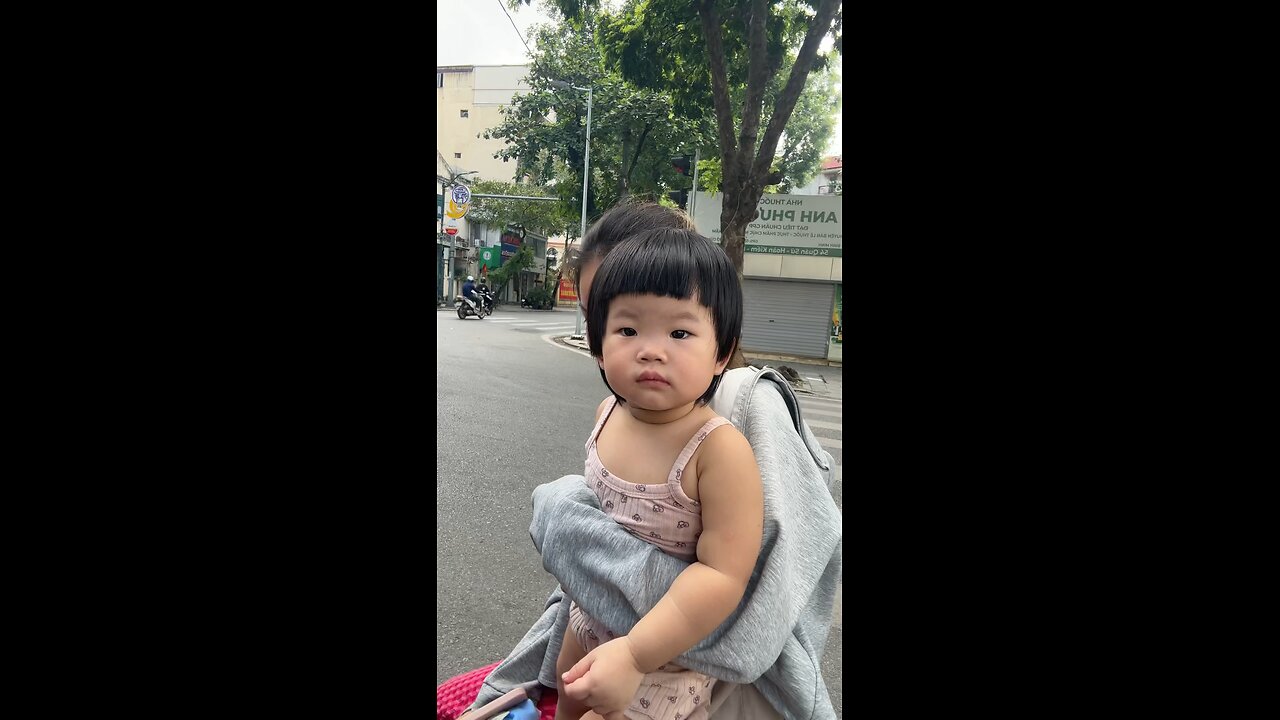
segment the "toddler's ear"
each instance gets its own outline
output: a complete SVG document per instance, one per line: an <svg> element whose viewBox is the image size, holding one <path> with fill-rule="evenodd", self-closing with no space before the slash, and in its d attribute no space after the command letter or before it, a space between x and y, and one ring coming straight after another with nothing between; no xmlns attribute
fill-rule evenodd
<svg viewBox="0 0 1280 720"><path fill-rule="evenodd" d="M724 371L732 357L736 348L736 340L729 351L725 356L723 360L717 361L715 368L715 374L720 374Z"/></svg>

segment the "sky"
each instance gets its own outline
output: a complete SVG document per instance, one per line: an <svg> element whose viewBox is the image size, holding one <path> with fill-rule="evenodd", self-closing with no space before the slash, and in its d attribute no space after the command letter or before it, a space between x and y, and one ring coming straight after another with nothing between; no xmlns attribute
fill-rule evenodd
<svg viewBox="0 0 1280 720"><path fill-rule="evenodd" d="M437 65L520 65L529 63L528 53L521 39L533 24L553 22L541 9L539 0L530 5L504 13L505 0L465 0L457 3L437 3ZM841 113L838 111L835 129L827 149L827 154L841 154ZM830 49L830 41L824 41L823 50Z"/></svg>

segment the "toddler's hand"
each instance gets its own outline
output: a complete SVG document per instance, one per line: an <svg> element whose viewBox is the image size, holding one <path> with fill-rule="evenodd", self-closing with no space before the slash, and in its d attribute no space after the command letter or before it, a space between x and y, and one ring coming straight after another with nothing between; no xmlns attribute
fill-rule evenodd
<svg viewBox="0 0 1280 720"><path fill-rule="evenodd" d="M607 720L624 720L623 714L637 693L644 674L638 667L630 648L629 640L624 636L603 644L588 654L563 675L566 695L589 707Z"/></svg>

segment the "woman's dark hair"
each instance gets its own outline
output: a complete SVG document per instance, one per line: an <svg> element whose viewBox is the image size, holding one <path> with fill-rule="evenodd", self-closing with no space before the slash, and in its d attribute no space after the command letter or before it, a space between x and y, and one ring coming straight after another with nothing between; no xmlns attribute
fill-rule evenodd
<svg viewBox="0 0 1280 720"><path fill-rule="evenodd" d="M568 259L566 267L576 290L580 290L578 284L582 266L596 259L605 257L619 243L642 232L664 228L693 230L694 226L688 215L679 210L648 202L634 201L616 206L605 213L589 228L573 253Z"/></svg>
<svg viewBox="0 0 1280 720"><path fill-rule="evenodd" d="M731 355L740 336L743 314L743 293L736 270L724 250L693 230L668 228L643 232L618 244L605 256L593 281L586 325L590 352L597 358L602 357L602 345L611 303L618 296L632 294L649 294L686 300L696 294L698 302L709 310L715 330L717 360L726 360ZM698 402L705 404L710 401L722 378L718 373ZM621 402L626 402L609 385L606 377L605 384Z"/></svg>

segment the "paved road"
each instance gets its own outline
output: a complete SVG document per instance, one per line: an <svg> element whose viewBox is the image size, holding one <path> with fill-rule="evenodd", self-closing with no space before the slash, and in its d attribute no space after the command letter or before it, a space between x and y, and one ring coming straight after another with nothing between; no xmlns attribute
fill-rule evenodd
<svg viewBox="0 0 1280 720"><path fill-rule="evenodd" d="M436 313L438 418L437 493L437 684L460 673L504 658L538 616L556 581L543 570L528 534L532 488L566 474L582 473L585 439L591 428L594 409L606 392L594 362L576 351L549 343L542 335L566 332L534 328L575 318L570 310L547 312L509 312L509 317L526 322L491 322L504 316L502 311L484 320L460 320L450 312ZM812 381L817 392L800 400L807 418L838 461L842 461L839 382ZM842 612L838 597L836 616L822 669L839 715L842 702L840 629ZM788 363L804 376L839 379L840 368L806 367ZM833 490L838 504L842 501L840 466Z"/></svg>
<svg viewBox="0 0 1280 720"><path fill-rule="evenodd" d="M535 334L553 334L566 335L575 331L576 315L571 308L559 308L547 311L532 311L521 308L517 309L505 306L482 320L472 317L466 318L466 322L481 323L494 323L510 329ZM456 312L438 314L442 322L449 314L457 322Z"/></svg>

